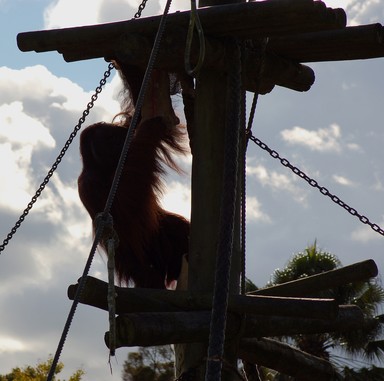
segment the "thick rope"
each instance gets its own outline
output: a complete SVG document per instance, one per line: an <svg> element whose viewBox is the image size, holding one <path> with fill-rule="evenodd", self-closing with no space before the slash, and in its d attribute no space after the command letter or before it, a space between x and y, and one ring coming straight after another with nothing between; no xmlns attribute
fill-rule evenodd
<svg viewBox="0 0 384 381"><path fill-rule="evenodd" d="M165 28L167 17L172 0L167 0L167 2L159 26L149 60L144 76L143 80L135 107L135 111L126 137L120 158L108 197L104 211L108 213L110 212L117 190L124 166L127 155L140 115L141 109L143 105L146 91L150 80L151 75L158 53L161 41Z"/></svg>
<svg viewBox="0 0 384 381"><path fill-rule="evenodd" d="M246 292L246 190L247 192L246 183L246 173L247 157L246 159L247 151L247 144L248 140L245 128L245 118L246 117L242 118L241 135L242 162L242 166L241 168L242 172L241 177L241 198L240 203L241 211L240 209L241 227L240 225L241 231L240 243L241 253L241 274L240 291L243 296ZM246 97L243 93L242 116L245 116L246 106Z"/></svg>
<svg viewBox="0 0 384 381"><path fill-rule="evenodd" d="M240 86L241 82L240 47L236 40L232 40L228 45L228 61L228 68L229 72L228 85L228 91L232 97L227 101L228 115L228 123L226 127L225 138L225 149L223 182L223 191L221 204L219 240L217 252L215 280L208 352L207 366L205 378L206 381L219 381L221 378L221 372L223 364L223 359L228 300L230 281L231 258L233 249L234 225L236 205L238 167L239 140L240 130Z"/></svg>
<svg viewBox="0 0 384 381"><path fill-rule="evenodd" d="M252 126L254 118L259 95L259 91L265 66L265 53L268 42L268 38L265 38L262 42L260 52L259 63L256 87L253 98L249 117L245 133L243 149L244 150L243 159L243 168L241 204L241 236L242 264L241 287L241 294L245 294L246 290L246 156L249 139L252 132ZM245 114L245 101L246 97L244 97L244 116Z"/></svg>
<svg viewBox="0 0 384 381"><path fill-rule="evenodd" d="M116 344L116 298L115 283L115 255L116 239L112 237L107 240L107 245L108 259L107 263L108 275L108 291L107 296L109 319L109 343L110 357L115 356Z"/></svg>
<svg viewBox="0 0 384 381"><path fill-rule="evenodd" d="M85 285L86 277L88 275L91 264L99 242L103 235L103 233L117 190L122 173L126 158L133 135L135 129L138 122L146 91L158 52L161 40L165 27L167 17L172 0L168 0L162 17L160 23L151 53L139 94L133 118L126 137L123 148L106 204L96 231L94 240L83 274L74 298L60 341L46 381L52 381L64 344L70 328L71 323Z"/></svg>

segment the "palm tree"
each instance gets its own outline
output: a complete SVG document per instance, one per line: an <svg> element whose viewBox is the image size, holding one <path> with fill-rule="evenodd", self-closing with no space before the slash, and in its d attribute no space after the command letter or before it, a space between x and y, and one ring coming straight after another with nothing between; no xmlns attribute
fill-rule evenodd
<svg viewBox="0 0 384 381"><path fill-rule="evenodd" d="M345 333L331 333L307 335L298 335L286 340L306 352L333 362L345 375L349 374L347 380L359 380L358 375L361 370L366 378L368 369L364 368L354 372L351 368L341 366L341 356L338 360L333 348L340 350L350 357L355 358L359 357L368 360L382 360L384 352L384 340L378 340L382 333L382 324L384 320L384 316L376 316L379 306L384 300L384 291L375 279L363 282L358 282L323 291L315 296L326 298L333 298L340 304L353 304L359 306L365 317L366 323L358 330ZM304 251L294 255L282 270L278 269L274 271L267 286L272 286L341 267L341 261L333 254L320 250L315 240L313 245L308 246ZM380 377L383 377L384 368L372 368L373 375L381 372ZM364 380L375 380L376 375Z"/></svg>

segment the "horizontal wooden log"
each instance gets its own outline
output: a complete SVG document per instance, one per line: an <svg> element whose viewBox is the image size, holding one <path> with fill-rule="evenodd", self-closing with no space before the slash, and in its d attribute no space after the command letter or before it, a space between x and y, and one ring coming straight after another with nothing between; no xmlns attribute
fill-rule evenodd
<svg viewBox="0 0 384 381"><path fill-rule="evenodd" d="M199 8L199 15L204 31L207 36L269 36L293 34L346 27L346 16L344 11L339 9L334 10L326 7L324 3L310 0L271 0L273 1L251 2L204 8ZM57 50L63 52L67 50L73 50L73 47L103 46L107 49L111 42L117 40L124 34L133 34L153 37L159 25L161 16L156 16L140 19L97 25L21 33L17 37L18 47L23 51L34 51L39 52ZM165 36L174 33L174 28L181 28L186 30L189 22L190 15L188 11L169 14Z"/></svg>
<svg viewBox="0 0 384 381"><path fill-rule="evenodd" d="M152 346L170 344L204 342L208 340L210 325L210 321L211 311L201 311L199 312L184 312L162 313L144 313L119 315L116 319L116 348L122 347L141 346ZM109 341L109 332L106 332L104 338L107 348Z"/></svg>
<svg viewBox="0 0 384 381"><path fill-rule="evenodd" d="M273 316L268 317L252 315L247 315L245 332L244 335L248 337L259 337L278 336L321 333L332 332L345 332L360 328L364 321L364 317L362 311L356 306L339 306L339 313L336 319L330 320L287 317Z"/></svg>
<svg viewBox="0 0 384 381"><path fill-rule="evenodd" d="M239 348L239 358L247 362L264 366L295 378L298 381L334 381L342 379L333 366L327 361L311 355L281 342L267 338L259 339L242 339Z"/></svg>
<svg viewBox="0 0 384 381"><path fill-rule="evenodd" d="M329 289L341 286L349 283L365 281L378 275L378 269L376 263L371 259L343 267L339 269L333 270L310 276L293 281L262 289L249 293L249 295L265 295L307 297L316 295L320 292Z"/></svg>
<svg viewBox="0 0 384 381"><path fill-rule="evenodd" d="M115 287L116 291L116 314L136 312L199 311L210 310L212 305L212 294L204 294L190 293L186 291L177 291L150 289L127 288ZM295 316L304 317L320 317L323 319L331 319L336 317L338 313L338 307L335 301L330 299L314 299L253 296L231 295L229 301L229 310L233 312L246 313L254 313L261 315ZM107 296L107 283L92 277L88 277L81 298L81 303L87 304L108 311ZM71 285L68 289L68 297L73 300L78 285Z"/></svg>
<svg viewBox="0 0 384 381"><path fill-rule="evenodd" d="M270 92L273 88L276 85L300 92L308 91L315 82L315 73L310 67L278 56L271 53L266 53L263 64L263 70L261 80L260 88L258 91L258 70L254 70L259 66L259 59L257 59L248 54L245 60L245 64L243 68L243 82L246 90L263 94Z"/></svg>
<svg viewBox="0 0 384 381"><path fill-rule="evenodd" d="M384 57L384 27L380 24L369 25L349 27L339 30L326 31L287 37L279 37L270 39L267 49L273 52L277 52L280 56L289 58L298 62L310 62L363 59Z"/></svg>
<svg viewBox="0 0 384 381"><path fill-rule="evenodd" d="M267 54L299 63L308 62L334 61L378 58L384 56L384 28L380 23L350 27L339 29L270 38L266 49ZM105 46L96 42L83 46L74 46L71 50L66 49L58 50L67 62L102 57L112 56L121 51L131 52L132 59L136 60L140 57L141 64L147 63L148 51L151 47L147 39L142 36L136 38L133 34L120 38L122 40L112 41ZM186 36L184 29L176 33L168 36L162 45L157 64L160 67L181 67ZM207 64L211 64L213 60L218 61L218 55L213 54L206 58ZM192 53L192 58L198 54L198 47L194 46Z"/></svg>
<svg viewBox="0 0 384 381"><path fill-rule="evenodd" d="M116 318L117 337L116 342L117 347L128 346L142 346L203 342L208 340L211 312L207 311L191 312L136 313L121 315ZM361 310L355 306L340 306L338 317L332 320L326 321L319 319L291 318L285 318L274 316L269 317L247 314L244 319L238 315L228 314L228 326L232 332L227 332L226 337L230 338L239 335L244 338L272 336L292 335L299 334L349 331L360 328L364 320ZM109 333L106 333L105 339L108 346Z"/></svg>
<svg viewBox="0 0 384 381"><path fill-rule="evenodd" d="M242 70L243 76L243 85L245 90L262 94L269 93L276 85L288 88L297 91L309 91L315 80L315 76L313 70L309 67L285 58L283 58L271 53L267 53L265 57L261 58L261 52L247 49L245 52L244 63ZM185 37L182 30L180 32L166 38L162 41L160 50L157 57L155 67L168 70L170 72L184 71L184 65ZM131 35L125 37L118 47L115 48L115 56L110 58L117 58L131 65L145 67L148 61L151 49L151 43L145 38L141 36L137 38ZM208 68L214 68L217 70L226 70L226 60L225 45L222 41L211 38L205 38L206 47L205 56L203 67ZM200 52L198 44L194 43L191 50L191 62L196 63ZM258 76L260 61L263 58L263 69L260 85Z"/></svg>

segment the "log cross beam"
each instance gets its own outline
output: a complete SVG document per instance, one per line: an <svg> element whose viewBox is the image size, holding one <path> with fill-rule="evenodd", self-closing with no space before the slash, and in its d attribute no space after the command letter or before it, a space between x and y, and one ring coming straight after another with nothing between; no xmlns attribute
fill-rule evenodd
<svg viewBox="0 0 384 381"><path fill-rule="evenodd" d="M245 89L253 92L257 89L260 94L269 93L276 84L297 91L308 91L314 82L315 77L312 69L302 63L311 62L375 58L384 56L384 28L380 23L346 28L346 15L344 10L327 8L323 2L310 0L280 0L229 4L221 6L199 8L199 14L204 30L207 48L204 66L217 68L222 60L224 51L221 39L230 36L252 40L253 49L260 49L262 38L269 37L265 53L264 71L261 85L256 83L255 69L259 64L260 55L247 50L243 68L244 76L243 81ZM145 66L148 60L157 27L160 21L160 16L96 25L19 33L17 40L20 50L41 52L54 51L61 53L67 62L97 58L113 59L118 57L128 64L140 66ZM184 69L184 53L189 11L170 14L157 61L156 67L176 72ZM191 54L192 61L198 57L198 47L193 43Z"/></svg>

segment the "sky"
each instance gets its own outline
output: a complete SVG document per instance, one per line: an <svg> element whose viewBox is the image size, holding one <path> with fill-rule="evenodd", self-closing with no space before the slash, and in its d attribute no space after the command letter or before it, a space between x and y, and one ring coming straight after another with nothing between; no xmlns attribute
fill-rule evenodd
<svg viewBox="0 0 384 381"><path fill-rule="evenodd" d="M140 2L131 0L0 0L0 235L1 242L7 235L39 186L82 113L108 64L102 59L67 64L57 52L43 53L21 53L16 46L16 35L21 32L116 21L132 18ZM277 87L269 94L260 97L253 127L254 134L339 197L375 223L384 226L384 182L383 151L384 139L383 76L384 60L379 59L342 62L325 62L308 64L316 73L316 81L309 92L301 93ZM91 222L78 197L76 181L82 167L76 138L46 189L0 257L0 374L5 374L17 366L31 365L54 354L71 305L66 295L68 286L76 283L83 270L92 240ZM284 267L290 257L315 241L321 249L337 255L344 265L372 258L376 261L381 274L384 270L384 238L297 177L250 142L247 155L247 276L259 286L265 285L275 269ZM63 379L79 368L86 370L85 380L120 380L122 365L128 353L128 348L118 350L116 359L112 359L113 375L108 366L108 351L104 344L104 332L108 330L108 318L106 312L87 306L79 305L60 360L65 364ZM186 175L170 174L163 202L165 208L190 217L190 169L191 157L181 160ZM379 0L326 0L328 6L345 8L349 26L384 22L384 4ZM89 125L97 121L110 121L119 110L120 79L114 72L85 123ZM89 274L106 281L106 263L101 253L96 255ZM161 14L165 1L149 0L142 17ZM171 12L188 8L189 0L174 1ZM251 104L251 94L247 95L247 105Z"/></svg>

